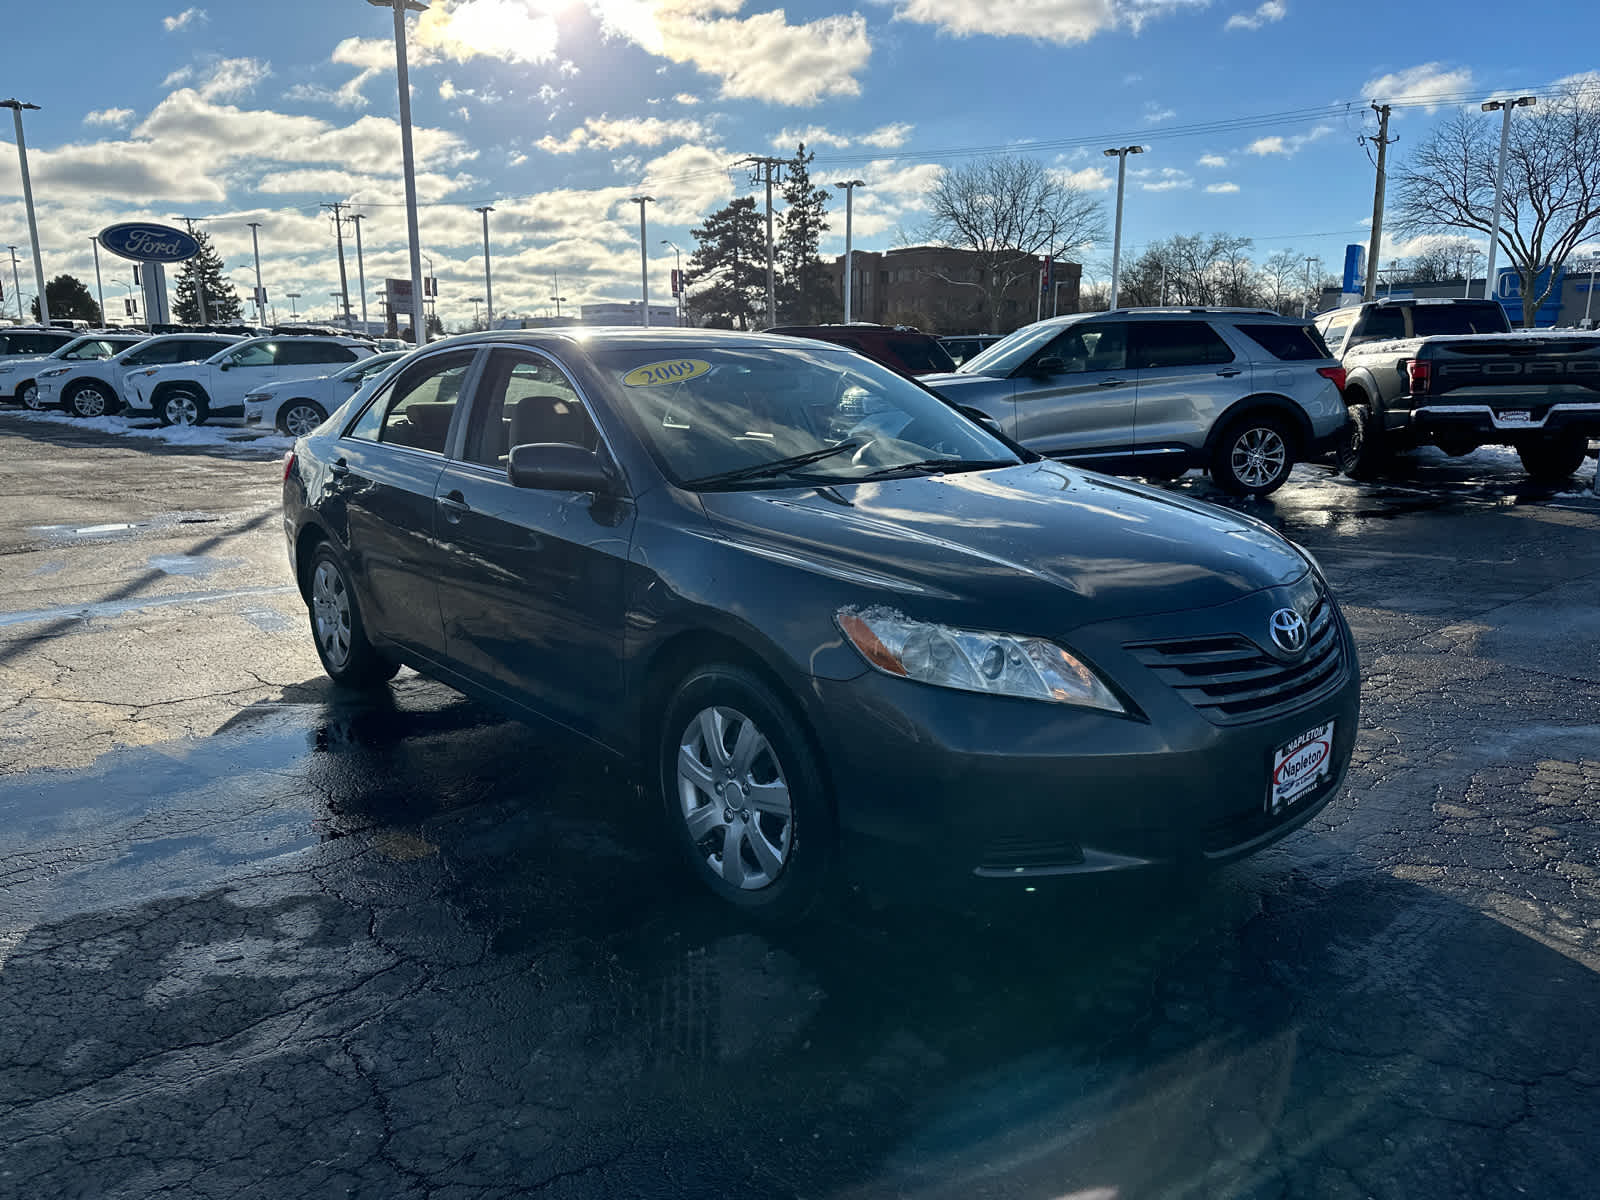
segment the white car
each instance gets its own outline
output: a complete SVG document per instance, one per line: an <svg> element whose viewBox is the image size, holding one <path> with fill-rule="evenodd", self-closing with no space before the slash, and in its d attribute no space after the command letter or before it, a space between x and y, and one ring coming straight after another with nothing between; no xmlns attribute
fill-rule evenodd
<svg viewBox="0 0 1600 1200"><path fill-rule="evenodd" d="M151 410L164 425L199 425L212 416L243 415L245 395L276 381L308 374L306 368L322 367L326 371L372 357L375 351L370 343L343 336L288 335L247 339L197 363L150 367L127 373L124 397L132 409Z"/></svg>
<svg viewBox="0 0 1600 1200"><path fill-rule="evenodd" d="M332 374L278 382L246 394L244 398L244 422L247 427L275 428L281 432L297 438L309 434L368 381L382 374L409 351L390 351L364 359Z"/></svg>
<svg viewBox="0 0 1600 1200"><path fill-rule="evenodd" d="M38 400L36 380L41 371L64 365L70 366L80 362L104 360L147 339L147 335L97 335L76 337L45 356L0 359L0 398L20 401L25 407L37 411L42 407Z"/></svg>
<svg viewBox="0 0 1600 1200"><path fill-rule="evenodd" d="M124 350L108 359L53 366L36 372L36 407L58 406L75 415L85 418L113 414L123 406L122 394L126 375L130 370L150 366L194 362L208 357L241 340L239 336L193 333L156 336Z"/></svg>

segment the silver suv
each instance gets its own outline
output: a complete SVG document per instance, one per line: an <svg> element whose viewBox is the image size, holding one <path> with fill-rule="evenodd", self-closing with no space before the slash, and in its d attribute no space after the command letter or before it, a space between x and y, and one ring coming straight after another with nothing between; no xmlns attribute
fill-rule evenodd
<svg viewBox="0 0 1600 1200"><path fill-rule="evenodd" d="M1206 308L1151 308L1071 315L1028 325L965 362L956 373L923 377L920 381L951 401L988 417L1013 438L1036 452L1101 470L1169 479L1194 466L1208 470L1217 485L1236 494L1266 495L1281 486L1295 463L1336 448L1347 418L1341 394L1344 372L1310 321L1261 310Z"/></svg>

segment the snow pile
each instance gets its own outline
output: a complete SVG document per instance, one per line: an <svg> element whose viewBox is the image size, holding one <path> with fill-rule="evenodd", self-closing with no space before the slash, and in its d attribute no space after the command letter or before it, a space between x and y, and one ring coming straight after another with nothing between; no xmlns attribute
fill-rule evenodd
<svg viewBox="0 0 1600 1200"><path fill-rule="evenodd" d="M292 447L294 439L275 432L259 432L238 427L208 424L200 426L160 426L154 419L136 417L130 420L121 416L105 416L94 418L80 418L58 411L32 411L23 409L11 411L5 415L28 421L63 425L121 436L159 441L173 445L240 448L245 447L267 451L282 451Z"/></svg>

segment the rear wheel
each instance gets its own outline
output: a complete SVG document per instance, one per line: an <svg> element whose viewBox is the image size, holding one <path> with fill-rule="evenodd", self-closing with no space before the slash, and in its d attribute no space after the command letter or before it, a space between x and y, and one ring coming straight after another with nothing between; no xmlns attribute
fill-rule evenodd
<svg viewBox="0 0 1600 1200"><path fill-rule="evenodd" d="M1364 404L1356 404L1347 409L1347 420L1337 452L1338 466L1350 478L1358 480L1373 480L1381 475L1388 453L1375 417L1370 407Z"/></svg>
<svg viewBox="0 0 1600 1200"><path fill-rule="evenodd" d="M296 438L307 436L326 420L327 415L320 406L310 400L295 400L284 406L278 417L279 431Z"/></svg>
<svg viewBox="0 0 1600 1200"><path fill-rule="evenodd" d="M1563 435L1524 442L1518 445L1517 449L1526 473L1537 482L1554 484L1564 482L1577 471L1587 456L1587 435Z"/></svg>
<svg viewBox="0 0 1600 1200"><path fill-rule="evenodd" d="M105 384L92 380L86 380L74 386L66 398L67 409L74 415L85 418L93 418L115 413L117 406L115 398Z"/></svg>
<svg viewBox="0 0 1600 1200"><path fill-rule="evenodd" d="M352 688L367 688L383 683L398 672L398 664L377 652L366 636L355 596L345 568L328 543L322 542L314 551L310 567L309 616L317 652L326 672L335 683Z"/></svg>
<svg viewBox="0 0 1600 1200"><path fill-rule="evenodd" d="M785 703L763 681L745 669L730 665L710 665L691 672L668 701L658 731L658 777L667 819L686 861L705 886L728 904L768 921L782 923L800 919L822 897L832 872L834 829L821 771L802 728Z"/></svg>
<svg viewBox="0 0 1600 1200"><path fill-rule="evenodd" d="M1294 465L1293 438L1285 422L1269 413L1264 412L1235 420L1224 432L1213 453L1210 470L1213 481L1225 490L1237 495L1266 496L1283 485Z"/></svg>
<svg viewBox="0 0 1600 1200"><path fill-rule="evenodd" d="M208 415L208 404L204 395L190 388L174 388L165 393L156 403L156 412L163 426L196 426L204 423Z"/></svg>

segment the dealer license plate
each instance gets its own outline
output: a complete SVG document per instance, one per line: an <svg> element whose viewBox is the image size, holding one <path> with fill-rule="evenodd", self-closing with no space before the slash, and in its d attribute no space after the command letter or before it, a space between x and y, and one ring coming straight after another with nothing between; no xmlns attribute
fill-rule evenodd
<svg viewBox="0 0 1600 1200"><path fill-rule="evenodd" d="M1526 410L1509 410L1497 414L1499 422L1504 425L1532 425L1531 412Z"/></svg>
<svg viewBox="0 0 1600 1200"><path fill-rule="evenodd" d="M1335 722L1330 721L1305 732L1277 749L1274 754L1272 777L1266 808L1270 814L1282 813L1331 776Z"/></svg>

